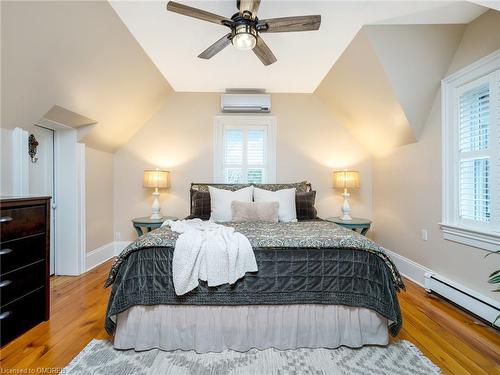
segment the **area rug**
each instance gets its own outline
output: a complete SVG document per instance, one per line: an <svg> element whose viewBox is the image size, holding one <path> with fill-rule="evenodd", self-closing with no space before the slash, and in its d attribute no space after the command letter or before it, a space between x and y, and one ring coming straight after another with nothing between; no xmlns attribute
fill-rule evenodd
<svg viewBox="0 0 500 375"><path fill-rule="evenodd" d="M205 374L216 375L223 374L240 375L255 374L259 375L276 374L315 374L385 374L418 375L441 374L440 369L427 358L410 342L401 340L386 347L364 347L357 350L343 347L336 349L311 349L283 350L269 349L261 351L254 349L244 353L233 351L199 354L193 351L175 351L169 352L158 350L139 352L133 350L121 351L113 349L112 343L107 340L92 340L61 373L66 374L140 375L138 374L156 375L173 374L178 375Z"/></svg>

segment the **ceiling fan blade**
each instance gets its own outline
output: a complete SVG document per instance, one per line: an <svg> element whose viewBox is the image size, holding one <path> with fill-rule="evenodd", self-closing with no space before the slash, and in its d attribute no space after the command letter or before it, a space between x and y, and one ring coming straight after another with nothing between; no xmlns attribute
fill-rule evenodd
<svg viewBox="0 0 500 375"><path fill-rule="evenodd" d="M259 20L258 26L259 32L290 32L305 31L318 30L320 26L321 22L321 15L309 15L311 16L306 16L286 17L269 19L263 20ZM259 27L262 25L264 27Z"/></svg>
<svg viewBox="0 0 500 375"><path fill-rule="evenodd" d="M205 59L209 59L218 53L226 47L231 43L230 37L232 33L228 33L218 40L199 55L197 56L200 58Z"/></svg>
<svg viewBox="0 0 500 375"><path fill-rule="evenodd" d="M259 36L257 36L257 41L256 45L253 49L254 52L261 61L263 64L267 66L272 64L277 61L276 57L274 55L262 38Z"/></svg>
<svg viewBox="0 0 500 375"><path fill-rule="evenodd" d="M251 19L255 19L260 3L260 0L240 0L239 3L239 14L243 16L245 11L251 13Z"/></svg>
<svg viewBox="0 0 500 375"><path fill-rule="evenodd" d="M228 18L205 11L178 3L171 1L167 2L167 10L170 11L191 17L218 24L223 25L233 22Z"/></svg>

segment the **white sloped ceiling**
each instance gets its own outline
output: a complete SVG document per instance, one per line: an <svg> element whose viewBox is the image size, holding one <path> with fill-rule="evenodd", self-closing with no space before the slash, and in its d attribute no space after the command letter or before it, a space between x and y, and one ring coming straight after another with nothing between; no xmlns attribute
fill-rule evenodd
<svg viewBox="0 0 500 375"><path fill-rule="evenodd" d="M1 126L7 128L22 127L28 129L56 106L94 120L96 124L83 131L81 141L91 147L112 152L125 143L152 115L173 90L107 2L81 1L45 1L25 2L1 1L1 44L2 51L1 58L2 91L1 100ZM50 117L55 114L53 110L46 115Z"/></svg>
<svg viewBox="0 0 500 375"><path fill-rule="evenodd" d="M358 34L321 83L316 92L330 108L332 112L353 134L362 143L375 155L382 154L395 147L414 142L418 140L440 85L440 81L444 76L465 29L465 25L419 25L385 26L365 26Z"/></svg>

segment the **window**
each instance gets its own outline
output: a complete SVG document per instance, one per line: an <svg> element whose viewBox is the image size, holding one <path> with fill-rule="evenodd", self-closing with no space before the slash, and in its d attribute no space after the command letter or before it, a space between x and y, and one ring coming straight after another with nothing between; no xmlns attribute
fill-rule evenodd
<svg viewBox="0 0 500 375"><path fill-rule="evenodd" d="M276 122L274 117L270 116L216 116L214 123L214 181L226 183L275 183L275 144Z"/></svg>
<svg viewBox="0 0 500 375"><path fill-rule="evenodd" d="M489 147L489 135L491 130L490 115L490 87L489 83L480 84L476 82L471 82L472 88L466 86L465 90L459 90L458 107L459 112L458 121L458 167L459 173L458 182L459 188L458 192L459 218L466 224L469 220L471 225L478 223L491 223L491 206L490 177L489 173L490 161L494 157L492 147Z"/></svg>
<svg viewBox="0 0 500 375"><path fill-rule="evenodd" d="M444 238L454 241L489 250L497 250L500 245L500 50L443 80L442 89L443 101L443 220L441 224Z"/></svg>

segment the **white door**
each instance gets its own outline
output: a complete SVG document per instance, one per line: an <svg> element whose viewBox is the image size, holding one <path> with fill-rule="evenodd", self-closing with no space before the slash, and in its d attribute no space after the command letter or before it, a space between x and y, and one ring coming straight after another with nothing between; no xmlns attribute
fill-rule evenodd
<svg viewBox="0 0 500 375"><path fill-rule="evenodd" d="M38 143L37 149L36 160L29 161L29 191L30 195L48 196L52 197L51 203L52 207L51 213L50 234L50 275L54 274L55 254L54 230L55 226L55 209L56 205L54 193L54 131L40 126L35 126L30 134L34 135Z"/></svg>

